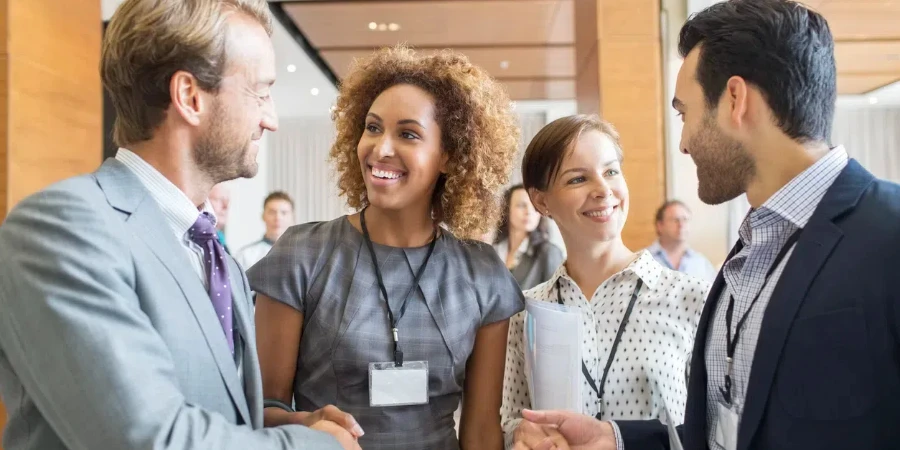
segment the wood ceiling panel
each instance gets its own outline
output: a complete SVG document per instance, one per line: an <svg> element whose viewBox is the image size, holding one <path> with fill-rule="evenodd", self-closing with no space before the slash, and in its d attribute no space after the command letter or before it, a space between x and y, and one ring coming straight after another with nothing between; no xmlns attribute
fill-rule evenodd
<svg viewBox="0 0 900 450"><path fill-rule="evenodd" d="M571 99L575 98L575 84L574 80L559 80L537 81L515 80L503 82L512 101L513 100L552 100Z"/></svg>
<svg viewBox="0 0 900 450"><path fill-rule="evenodd" d="M492 76L508 78L558 78L562 77L571 78L575 76L574 47L518 47L516 48L500 48L466 49L459 51L469 57L471 62L487 70ZM354 58L362 58L368 56L372 51L354 50L327 50L320 53L339 78L345 76ZM438 50L426 50L421 53L433 53ZM508 67L503 69L501 63L508 62Z"/></svg>
<svg viewBox="0 0 900 450"><path fill-rule="evenodd" d="M839 95L857 95L866 93L900 80L900 75L870 75L840 74L837 80L837 89Z"/></svg>
<svg viewBox="0 0 900 450"><path fill-rule="evenodd" d="M827 19L833 35L836 40L879 40L900 39L900 1L876 0L819 0L803 2L820 13Z"/></svg>
<svg viewBox="0 0 900 450"><path fill-rule="evenodd" d="M400 41L422 47L573 44L574 40L573 0L515 0L445 1L393 1L310 3L305 2L283 3L284 10L304 33L314 47L321 49L391 46ZM371 22L388 24L395 23L401 27L396 31L375 31L368 29Z"/></svg>
<svg viewBox="0 0 900 450"><path fill-rule="evenodd" d="M900 40L896 41L872 41L850 42L840 42L835 45L835 56L838 74L859 73L893 73L900 74Z"/></svg>

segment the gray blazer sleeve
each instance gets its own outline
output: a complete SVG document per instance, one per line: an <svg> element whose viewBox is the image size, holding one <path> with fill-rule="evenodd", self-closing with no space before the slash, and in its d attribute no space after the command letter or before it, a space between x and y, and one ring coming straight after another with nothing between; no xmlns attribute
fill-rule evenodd
<svg viewBox="0 0 900 450"><path fill-rule="evenodd" d="M29 198L10 214L0 230L0 326L0 344L23 388L60 439L71 449L119 448L128 449L340 449L331 437L299 426L258 430L230 423L221 416L187 403L175 379L173 359L162 339L141 309L134 290L134 263L120 236L109 231L117 225L110 222L110 210L102 199L91 200L57 188Z"/></svg>

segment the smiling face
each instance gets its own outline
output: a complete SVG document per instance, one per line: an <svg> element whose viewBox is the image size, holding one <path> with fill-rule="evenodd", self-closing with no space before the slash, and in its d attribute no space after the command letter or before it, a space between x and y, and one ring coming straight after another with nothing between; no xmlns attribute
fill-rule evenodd
<svg viewBox="0 0 900 450"><path fill-rule="evenodd" d="M558 225L567 242L586 242L609 241L619 237L626 221L628 209L628 189L621 171L621 164L619 151L612 139L601 131L591 130L581 134L560 164L558 175L551 179L546 192L534 190L532 195L539 209L551 215Z"/></svg>
<svg viewBox="0 0 900 450"><path fill-rule="evenodd" d="M441 129L436 120L434 99L430 94L416 86L401 84L384 90L373 102L366 117L365 128L357 147L357 154L366 187L366 193L369 204L378 208L396 210L412 207L429 208L434 189L447 161L447 156L441 145Z"/></svg>

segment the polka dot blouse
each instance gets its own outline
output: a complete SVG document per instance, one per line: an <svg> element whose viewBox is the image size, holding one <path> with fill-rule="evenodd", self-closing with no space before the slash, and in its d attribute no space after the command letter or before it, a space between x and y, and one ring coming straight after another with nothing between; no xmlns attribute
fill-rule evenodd
<svg viewBox="0 0 900 450"><path fill-rule="evenodd" d="M705 281L662 267L648 251L643 251L635 261L600 285L588 301L562 265L548 281L524 293L527 299L557 302L557 278L561 287L563 303L582 312L584 335L582 358L595 381L599 382L615 337L639 278L644 282L609 371L602 400L600 400L582 375L583 413L594 417L599 410L598 401L602 401L603 420L633 420L661 418L667 409L676 423L682 423L687 393L687 377L696 328L710 285ZM521 419L522 409L531 407L526 377L523 348L523 312L511 318L509 333L501 417L507 448L511 447L512 436Z"/></svg>

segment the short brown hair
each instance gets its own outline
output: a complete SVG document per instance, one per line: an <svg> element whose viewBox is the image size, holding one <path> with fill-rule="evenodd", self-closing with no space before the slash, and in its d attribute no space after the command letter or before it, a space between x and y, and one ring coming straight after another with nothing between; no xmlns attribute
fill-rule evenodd
<svg viewBox="0 0 900 450"><path fill-rule="evenodd" d="M679 200L673 199L665 202L657 209L655 218L657 224L663 221L665 213L670 206L677 205L681 206L687 210L690 211L686 204Z"/></svg>
<svg viewBox="0 0 900 450"><path fill-rule="evenodd" d="M518 121L512 110L511 102L503 88L482 69L471 64L465 56L447 50L428 56L422 56L403 46L379 50L369 57L355 62L348 76L342 81L332 118L335 122L337 134L329 155L338 173L338 188L350 207L358 209L368 205L364 180L357 154L357 147L364 130L366 114L377 96L392 86L406 84L417 86L434 97L437 121L442 131L442 147L449 156L446 176L439 179L432 206L436 219L443 222L456 235L463 238L476 238L496 222L499 206L500 190L508 181L518 147L519 134Z"/></svg>
<svg viewBox="0 0 900 450"><path fill-rule="evenodd" d="M623 161L623 154L618 133L610 123L600 119L597 115L580 114L560 118L543 127L535 136L526 149L522 165L523 184L526 189L536 189L540 191L546 191L552 181L558 175L563 159L570 153L573 143L586 131L598 131L608 136L616 147L619 161Z"/></svg>
<svg viewBox="0 0 900 450"><path fill-rule="evenodd" d="M169 83L172 76L181 70L191 73L198 81L201 88L210 92L216 92L222 80L226 64L225 45L227 15L235 12L247 15L261 24L271 36L271 18L266 0L126 0L114 13L105 32L102 48L101 77L116 112L113 139L116 145L123 146L152 139L153 131L165 120L165 112L171 101Z"/></svg>
<svg viewBox="0 0 900 450"><path fill-rule="evenodd" d="M265 209L269 202L279 200L284 201L290 204L292 210L294 207L294 203L292 199L286 192L280 191L273 191L266 197L263 205Z"/></svg>

